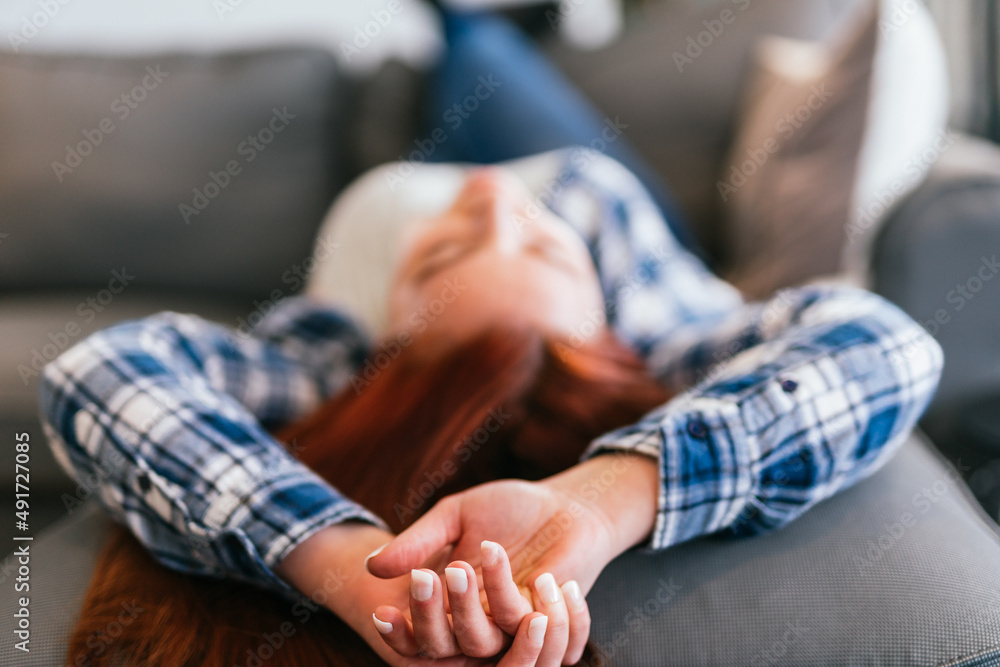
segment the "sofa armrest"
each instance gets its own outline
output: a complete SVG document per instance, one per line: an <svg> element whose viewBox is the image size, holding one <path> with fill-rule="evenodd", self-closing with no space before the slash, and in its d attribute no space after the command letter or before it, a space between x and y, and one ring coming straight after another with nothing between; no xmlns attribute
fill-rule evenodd
<svg viewBox="0 0 1000 667"><path fill-rule="evenodd" d="M893 301L925 326L944 348L947 363L935 403L952 403L1000 386L1000 357L996 353L998 341L997 315L1000 311L1000 254L1000 147L979 139L960 137L935 165L925 182L891 213L876 241L873 257L874 290Z"/></svg>
<svg viewBox="0 0 1000 667"><path fill-rule="evenodd" d="M969 481L994 518L1000 508L1000 475L994 475L998 483L977 488L976 475L995 458L1000 465L1000 440L993 435L1000 432L1000 413L976 407L994 403L1000 394L1000 243L1000 147L980 139L961 136L932 169L926 181L891 213L875 242L872 271L875 290L902 307L931 333L944 349L945 365L939 391L921 424L938 447L954 461L960 461L970 470ZM971 431L972 420L978 425Z"/></svg>

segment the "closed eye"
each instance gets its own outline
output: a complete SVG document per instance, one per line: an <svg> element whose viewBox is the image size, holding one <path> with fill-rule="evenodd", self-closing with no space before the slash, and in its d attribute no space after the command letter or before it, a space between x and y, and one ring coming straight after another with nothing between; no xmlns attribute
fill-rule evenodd
<svg viewBox="0 0 1000 667"><path fill-rule="evenodd" d="M573 262L566 249L562 244L551 238L542 238L530 243L527 249L529 253L534 256L549 264L572 274L578 274L578 266Z"/></svg>
<svg viewBox="0 0 1000 667"><path fill-rule="evenodd" d="M417 282L421 282L426 279L458 261L471 250L471 244L457 239L446 239L433 244L423 255L416 270L414 277Z"/></svg>

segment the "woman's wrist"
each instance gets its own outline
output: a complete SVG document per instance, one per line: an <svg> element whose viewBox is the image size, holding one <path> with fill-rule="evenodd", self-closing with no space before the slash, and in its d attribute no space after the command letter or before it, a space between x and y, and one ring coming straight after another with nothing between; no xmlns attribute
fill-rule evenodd
<svg viewBox="0 0 1000 667"><path fill-rule="evenodd" d="M642 454L622 451L597 455L549 478L546 482L567 493L585 507L592 509L607 524L611 537L612 558L649 538L656 521L661 483L658 459Z"/></svg>
<svg viewBox="0 0 1000 667"><path fill-rule="evenodd" d="M351 590L358 586L363 586L365 577L375 578L365 570L364 560L374 550L392 540L393 534L370 524L359 522L345 522L320 529L293 549L279 564L275 569L276 574L305 595L320 602L344 620L350 623L349 612L353 610Z"/></svg>

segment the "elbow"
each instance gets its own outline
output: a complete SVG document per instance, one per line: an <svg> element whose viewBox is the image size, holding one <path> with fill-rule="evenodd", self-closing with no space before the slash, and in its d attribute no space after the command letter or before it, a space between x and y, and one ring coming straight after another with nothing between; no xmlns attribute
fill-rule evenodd
<svg viewBox="0 0 1000 667"><path fill-rule="evenodd" d="M76 432L79 413L96 402L107 402L119 384L126 382L116 371L111 361L116 356L126 355L141 344L141 338L149 331L133 322L124 322L104 330L93 333L69 348L43 367L39 379L37 396L40 420L53 439L55 448L61 443L69 449L81 449Z"/></svg>
<svg viewBox="0 0 1000 667"><path fill-rule="evenodd" d="M880 347L890 380L899 388L898 398L903 412L908 413L905 427L907 431L914 427L935 394L940 382L944 366L944 354L941 345L924 327L894 304L879 296L872 294L873 305L871 317L875 318L884 333L880 338Z"/></svg>
<svg viewBox="0 0 1000 667"><path fill-rule="evenodd" d="M37 396L40 420L49 433L57 436L61 441L71 444L75 442L73 423L75 414L83 407L80 403L82 381L85 377L87 365L92 363L96 356L91 341L91 336L71 347L43 367L39 379Z"/></svg>
<svg viewBox="0 0 1000 667"><path fill-rule="evenodd" d="M84 402L87 395L83 381L87 365L93 363L94 354L86 338L70 348L44 366L40 374L37 394L39 417L50 448L57 463L71 478L79 480L87 471L91 465L85 449L78 436L79 413L87 407Z"/></svg>
<svg viewBox="0 0 1000 667"><path fill-rule="evenodd" d="M900 308L880 295L858 288L843 286L820 286L825 298L817 299L809 314L803 315L804 321L813 318L843 332L847 344L862 343L870 352L871 372L883 376L884 380L909 389L912 393L899 399L912 404L922 412L936 391L943 371L944 357L941 346L927 330Z"/></svg>

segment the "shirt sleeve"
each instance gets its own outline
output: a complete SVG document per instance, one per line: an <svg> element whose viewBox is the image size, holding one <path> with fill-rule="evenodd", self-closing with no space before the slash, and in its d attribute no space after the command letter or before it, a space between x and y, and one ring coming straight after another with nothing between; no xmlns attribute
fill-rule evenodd
<svg viewBox="0 0 1000 667"><path fill-rule="evenodd" d="M768 302L746 306L687 346L673 340L653 354L654 369L679 370L704 378L637 423L599 438L585 451L584 458L608 451L637 451L659 458L661 482L657 522L647 547L659 549L723 529L749 535L785 525L817 503L880 468L902 444L931 399L939 381L943 357L938 343L900 310L871 292L839 286L815 286L792 290Z"/></svg>
<svg viewBox="0 0 1000 667"><path fill-rule="evenodd" d="M322 527L354 519L387 528L380 518L342 495L290 454L267 430L306 414L343 386L367 355L367 341L353 323L327 307L305 297L291 297L278 304L254 330L232 330L191 315L166 312L144 319L125 322L90 336L46 366L39 390L43 425L59 463L119 521L125 524L163 565L190 573L243 580L290 595L295 591L272 571L288 552Z"/></svg>
<svg viewBox="0 0 1000 667"><path fill-rule="evenodd" d="M604 435L589 446L582 458L618 451L638 452L658 459L661 479L656 526L645 548L661 549L699 536L727 529L738 534L753 534L785 525L820 501L875 471L895 453L923 412L937 388L943 364L941 348L928 333L898 308L871 292L836 284L806 286L780 292L767 302L746 304L735 289L714 275L673 239L654 204L634 177L614 161L585 153L569 154L562 188L551 207L579 230L590 247L600 274L609 326L644 357L650 370L678 395L634 424Z"/></svg>

